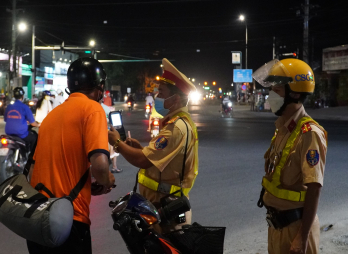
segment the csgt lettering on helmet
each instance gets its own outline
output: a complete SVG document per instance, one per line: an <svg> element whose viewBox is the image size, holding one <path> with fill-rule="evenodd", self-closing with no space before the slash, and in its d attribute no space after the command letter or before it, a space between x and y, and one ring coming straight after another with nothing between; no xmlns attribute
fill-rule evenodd
<svg viewBox="0 0 348 254"><path fill-rule="evenodd" d="M299 74L295 76L295 80L298 81L313 81L313 75L307 74Z"/></svg>

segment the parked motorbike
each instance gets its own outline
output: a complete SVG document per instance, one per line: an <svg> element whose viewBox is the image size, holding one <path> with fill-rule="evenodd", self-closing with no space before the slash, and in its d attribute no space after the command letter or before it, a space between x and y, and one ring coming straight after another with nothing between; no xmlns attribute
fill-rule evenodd
<svg viewBox="0 0 348 254"><path fill-rule="evenodd" d="M151 113L151 109L152 109L151 105L147 104L149 105L146 105L145 110L145 118L149 119L148 118L150 117Z"/></svg>
<svg viewBox="0 0 348 254"><path fill-rule="evenodd" d="M156 137L159 133L159 128L160 122L159 118L153 118L152 121L151 125L151 129L150 134L151 132L151 138Z"/></svg>
<svg viewBox="0 0 348 254"><path fill-rule="evenodd" d="M110 201L109 206L113 208L112 213L112 217L114 222L113 229L118 231L126 244L130 254L143 254L147 253L156 254L182 254L168 239L154 231L151 226L158 223L166 223L172 220L178 215L190 210L190 205L188 199L184 196L166 204L162 207L158 209L149 201L139 194L132 192L114 202Z"/></svg>
<svg viewBox="0 0 348 254"><path fill-rule="evenodd" d="M221 117L226 117L224 116L231 118L233 117L233 113L232 102L228 102L227 104L223 106L223 111L221 111Z"/></svg>

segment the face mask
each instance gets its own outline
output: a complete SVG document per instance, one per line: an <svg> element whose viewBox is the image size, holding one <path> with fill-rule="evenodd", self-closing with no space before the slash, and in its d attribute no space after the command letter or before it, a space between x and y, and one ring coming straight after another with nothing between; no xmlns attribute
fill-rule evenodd
<svg viewBox="0 0 348 254"><path fill-rule="evenodd" d="M167 115L169 112L170 108L168 109L164 108L164 104L165 100L166 100L174 96L175 94L174 95L169 97L166 99L156 97L155 100L155 110L160 114L163 116Z"/></svg>
<svg viewBox="0 0 348 254"><path fill-rule="evenodd" d="M270 105L272 112L275 113L283 106L284 102L284 98L279 95L275 92L274 91L270 91L269 94L269 98L268 96L267 101Z"/></svg>
<svg viewBox="0 0 348 254"><path fill-rule="evenodd" d="M45 100L50 100L50 96L45 96Z"/></svg>

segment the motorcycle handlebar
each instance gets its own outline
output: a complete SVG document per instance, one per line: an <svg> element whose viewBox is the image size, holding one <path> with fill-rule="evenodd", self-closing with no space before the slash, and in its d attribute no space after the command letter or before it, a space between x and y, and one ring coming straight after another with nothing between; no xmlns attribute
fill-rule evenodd
<svg viewBox="0 0 348 254"><path fill-rule="evenodd" d="M129 215L125 214L121 216L120 216L114 224L113 226L114 230L119 230L123 228L130 220L131 218L130 219Z"/></svg>

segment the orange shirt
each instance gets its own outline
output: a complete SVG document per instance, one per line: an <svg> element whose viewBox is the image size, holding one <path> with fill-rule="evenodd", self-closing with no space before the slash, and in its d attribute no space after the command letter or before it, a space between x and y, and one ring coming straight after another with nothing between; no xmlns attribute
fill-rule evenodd
<svg viewBox="0 0 348 254"><path fill-rule="evenodd" d="M31 185L35 187L37 183L42 183L57 197L67 196L90 166L89 158L95 153L105 153L109 158L108 145L108 141L107 124L104 111L101 105L81 93L72 93L64 103L54 109L47 116L41 125L36 150L34 157L35 163L34 169L31 181ZM89 215L89 206L91 198L91 178L89 177L84 187L74 201L74 220L90 224Z"/></svg>
<svg viewBox="0 0 348 254"><path fill-rule="evenodd" d="M107 106L112 106L112 101L110 96L108 96L104 98L104 104Z"/></svg>

